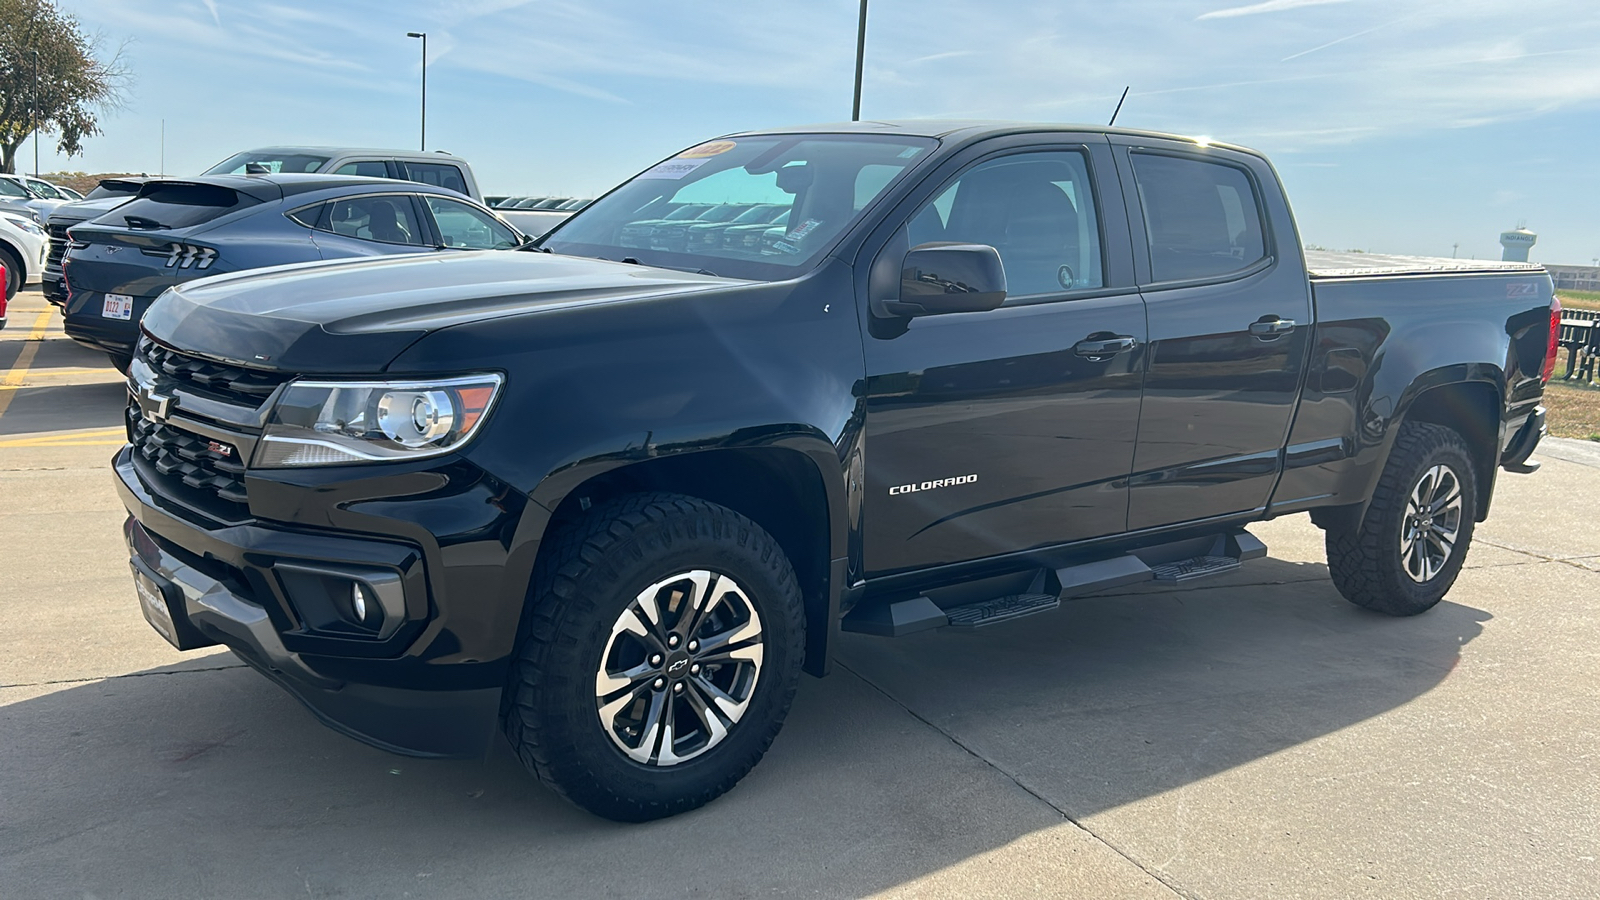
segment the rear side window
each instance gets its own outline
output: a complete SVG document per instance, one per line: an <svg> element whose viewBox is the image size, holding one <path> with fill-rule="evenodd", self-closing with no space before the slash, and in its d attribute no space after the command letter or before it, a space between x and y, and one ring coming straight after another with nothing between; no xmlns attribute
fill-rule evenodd
<svg viewBox="0 0 1600 900"><path fill-rule="evenodd" d="M387 165L382 161L358 161L344 164L337 169L334 174L350 176L371 177L380 177L385 178L389 177Z"/></svg>
<svg viewBox="0 0 1600 900"><path fill-rule="evenodd" d="M409 180L453 190L463 194L468 194L467 185L460 169L454 165L427 163L403 162Z"/></svg>
<svg viewBox="0 0 1600 900"><path fill-rule="evenodd" d="M1222 276L1248 268L1266 256L1264 233L1257 197L1251 181L1243 170L1230 165L1189 158L1134 152L1132 160L1149 243L1153 279L1156 283Z"/></svg>
<svg viewBox="0 0 1600 900"><path fill-rule="evenodd" d="M415 209L409 197L402 195L381 195L336 200L292 213L291 218L316 229L357 239L396 244L424 245L423 235L416 218Z"/></svg>
<svg viewBox="0 0 1600 900"><path fill-rule="evenodd" d="M150 183L145 186L136 198L117 208L107 218L134 228L173 229L199 225L235 211L257 205L260 201L228 188L212 185L188 183Z"/></svg>
<svg viewBox="0 0 1600 900"><path fill-rule="evenodd" d="M0 196L6 196L25 199L33 199L31 193L20 184L5 178L0 178Z"/></svg>

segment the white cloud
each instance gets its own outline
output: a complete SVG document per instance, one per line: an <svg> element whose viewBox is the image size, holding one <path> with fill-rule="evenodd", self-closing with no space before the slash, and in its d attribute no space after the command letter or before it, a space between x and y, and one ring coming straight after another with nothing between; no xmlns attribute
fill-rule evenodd
<svg viewBox="0 0 1600 900"><path fill-rule="evenodd" d="M1229 18L1279 12L1304 7L1350 2L1350 0L1268 0L1251 5L1226 8L1205 13L1196 18L1202 20L1221 18Z"/></svg>

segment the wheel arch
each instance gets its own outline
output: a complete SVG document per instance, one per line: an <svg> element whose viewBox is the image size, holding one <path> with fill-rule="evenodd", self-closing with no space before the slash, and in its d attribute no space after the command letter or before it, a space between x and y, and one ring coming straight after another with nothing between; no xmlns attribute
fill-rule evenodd
<svg viewBox="0 0 1600 900"><path fill-rule="evenodd" d="M13 262L19 274L19 290L28 283L28 271L26 258L21 248L4 238L0 238L0 254L5 258L0 258L0 262L4 262L8 270L13 268ZM8 287L4 284L0 284L0 293Z"/></svg>
<svg viewBox="0 0 1600 900"><path fill-rule="evenodd" d="M1502 411L1504 406L1502 381L1494 378L1494 372L1480 370L1470 373L1468 377L1428 385L1419 378L1419 384L1403 405L1393 430L1406 421L1426 422L1447 427L1460 434L1472 452L1478 491L1476 520L1481 522L1487 518L1498 468L1499 450L1504 440Z"/></svg>
<svg viewBox="0 0 1600 900"><path fill-rule="evenodd" d="M623 462L597 462L579 479L562 479L573 486L547 497L533 494L541 514L525 518L522 528L537 531L537 551L527 563L522 610L518 612L519 644L521 623L534 601L535 572L555 543L546 539L600 502L626 494L653 491L684 494L724 506L751 519L773 536L792 563L806 605L807 641L804 670L814 675L826 674L828 645L837 622L843 558L847 555L846 503L841 464L832 445L811 437L787 437L758 446L705 449Z"/></svg>

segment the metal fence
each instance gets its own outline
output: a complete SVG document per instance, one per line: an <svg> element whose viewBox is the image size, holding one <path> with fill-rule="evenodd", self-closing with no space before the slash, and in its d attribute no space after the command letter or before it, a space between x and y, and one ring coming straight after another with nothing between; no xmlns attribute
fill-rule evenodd
<svg viewBox="0 0 1600 900"><path fill-rule="evenodd" d="M1559 344L1568 351L1565 379L1579 378L1585 381L1593 381L1596 357L1600 354L1600 311L1573 309L1562 309Z"/></svg>

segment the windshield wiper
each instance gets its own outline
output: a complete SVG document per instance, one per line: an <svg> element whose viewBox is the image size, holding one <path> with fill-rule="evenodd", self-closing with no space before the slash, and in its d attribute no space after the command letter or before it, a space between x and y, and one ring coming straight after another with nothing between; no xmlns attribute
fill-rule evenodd
<svg viewBox="0 0 1600 900"><path fill-rule="evenodd" d="M147 229L165 229L170 230L171 226L167 225L146 217L134 215L128 215L123 217L128 227L132 228Z"/></svg>

